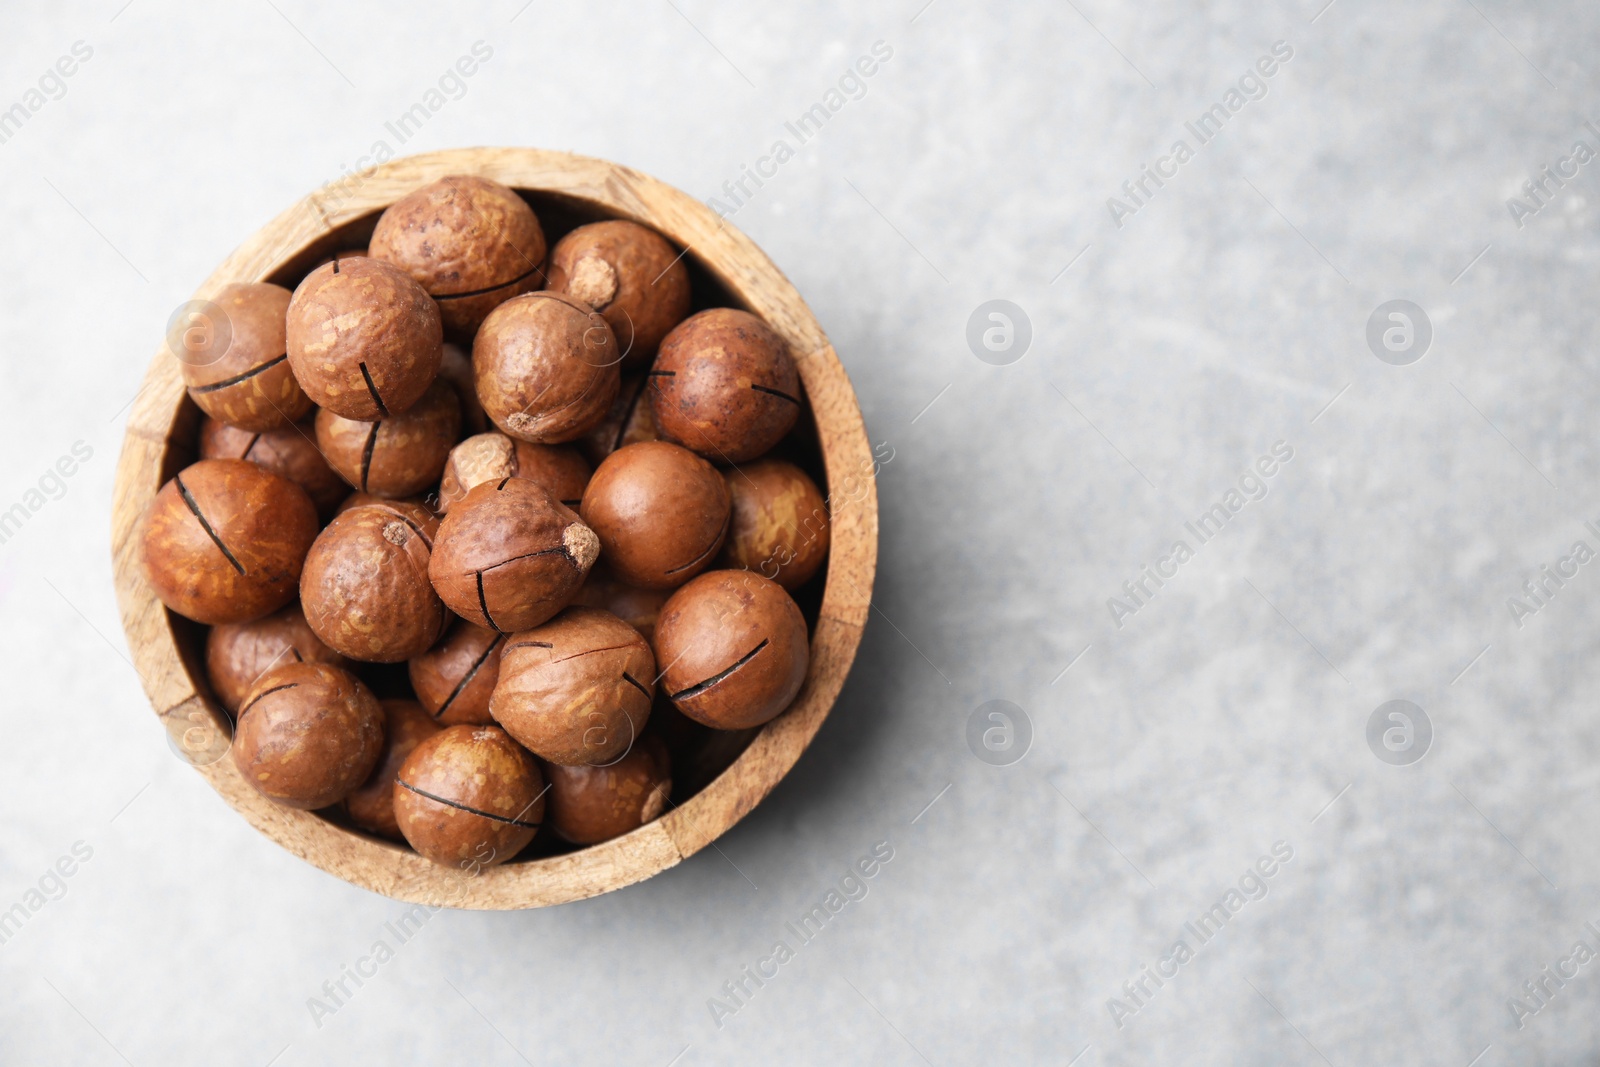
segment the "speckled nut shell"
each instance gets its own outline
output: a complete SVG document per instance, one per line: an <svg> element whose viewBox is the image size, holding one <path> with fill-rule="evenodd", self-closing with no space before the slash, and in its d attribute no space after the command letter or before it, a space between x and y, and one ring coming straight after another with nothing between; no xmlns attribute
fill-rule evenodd
<svg viewBox="0 0 1600 1067"><path fill-rule="evenodd" d="M209 416L249 431L271 430L296 422L308 413L312 403L292 374L286 355L285 318L290 301L289 290L269 283L241 283L224 286L211 302L227 318L225 323L210 322L203 310L173 342L190 398Z"/></svg>
<svg viewBox="0 0 1600 1067"><path fill-rule="evenodd" d="M495 720L520 743L551 763L603 765L612 761L631 748L646 725L654 695L655 662L648 643L637 631L609 612L574 606L542 626L509 637L502 653L499 678L489 705Z"/></svg>
<svg viewBox="0 0 1600 1067"><path fill-rule="evenodd" d="M162 487L143 514L140 536L140 561L144 577L163 604L182 616L207 624L243 622L271 613L294 599L305 557L317 531L317 514L309 496L297 484L246 461L221 459L197 461Z"/></svg>
<svg viewBox="0 0 1600 1067"><path fill-rule="evenodd" d="M661 344L659 355L650 373L650 401L659 433L720 463L735 464L758 457L779 442L795 423L800 411L800 379L785 341L757 317L737 309L719 308L699 312L675 328Z"/></svg>
<svg viewBox="0 0 1600 1067"><path fill-rule="evenodd" d="M445 177L417 190L391 205L380 217L370 243L371 255L403 269L437 300L446 327L454 334L470 337L497 304L542 286L547 241L532 209L512 189L486 178L462 175Z"/></svg>
<svg viewBox="0 0 1600 1067"><path fill-rule="evenodd" d="M628 366L646 367L654 357L662 338L690 313L690 277L681 255L656 231L627 220L608 220L579 227L562 238L551 251L547 289L574 297L598 311L612 327Z"/></svg>
<svg viewBox="0 0 1600 1067"><path fill-rule="evenodd" d="M705 460L686 449L667 442L643 442L615 451L598 466L586 490L579 513L599 537L609 566L623 581L646 588L669 589L678 586L709 566L723 542L730 513L728 490L720 474Z"/></svg>
<svg viewBox="0 0 1600 1067"><path fill-rule="evenodd" d="M521 477L535 482L569 508L578 508L592 470L580 451L569 445L540 445L513 439L495 431L467 438L451 450L440 481L440 511L447 513L450 507L476 485L509 477Z"/></svg>
<svg viewBox="0 0 1600 1067"><path fill-rule="evenodd" d="M319 663L289 663L278 666L260 677L242 702L232 748L234 761L243 778L270 800L292 808L318 809L338 802L367 780L377 763L383 742L383 713L377 699L351 672Z"/></svg>
<svg viewBox="0 0 1600 1067"><path fill-rule="evenodd" d="M655 636L656 656L666 666L661 683L675 705L689 717L717 729L739 729L763 725L785 710L802 687L809 664L808 630L798 607L780 585L750 572L721 570L705 573L676 592L662 610Z"/></svg>
<svg viewBox="0 0 1600 1067"><path fill-rule="evenodd" d="M654 420L648 396L648 377L643 374L623 375L617 397L610 407L604 420L589 431L577 442L590 464L597 465L613 452L627 445L660 439Z"/></svg>
<svg viewBox="0 0 1600 1067"><path fill-rule="evenodd" d="M236 713L248 691L264 672L284 663L313 662L348 669L349 661L323 644L309 627L298 604L291 604L274 613L252 622L224 624L213 627L208 634L206 645L207 674L217 698L230 713Z"/></svg>
<svg viewBox="0 0 1600 1067"><path fill-rule="evenodd" d="M511 859L532 840L544 818L544 778L533 758L497 726L455 725L421 742L403 763L394 786L394 810L402 835L419 854L434 862L473 874Z"/></svg>
<svg viewBox="0 0 1600 1067"><path fill-rule="evenodd" d="M593 531L537 484L520 477L478 484L453 506L440 527L429 570L435 590L453 612L477 624L507 634L541 625L572 601L599 552L600 543Z"/></svg>
<svg viewBox="0 0 1600 1067"><path fill-rule="evenodd" d="M287 312L287 348L290 366L304 390L317 404L349 419L369 421L402 413L421 398L437 375L442 357L442 330L437 307L422 288L405 273L381 260L356 257L328 263L310 272L295 291Z"/></svg>
<svg viewBox="0 0 1600 1067"><path fill-rule="evenodd" d="M409 677L418 699L434 719L442 725L493 723L488 703L499 676L500 653L506 636L458 618L439 644L409 662Z"/></svg>
<svg viewBox="0 0 1600 1067"><path fill-rule="evenodd" d="M236 459L249 461L271 472L285 477L301 486L311 498L320 516L326 519L349 494L349 486L327 463L315 442L315 428L310 420L268 431L247 431L208 417L202 420L199 441L200 459Z"/></svg>
<svg viewBox="0 0 1600 1067"><path fill-rule="evenodd" d="M442 355L438 378L449 383L456 391L461 404L462 432L469 435L482 433L489 429L488 420L477 397L475 378L469 351L456 344L447 341L442 348Z"/></svg>
<svg viewBox="0 0 1600 1067"><path fill-rule="evenodd" d="M648 641L652 640L655 626L661 609L670 595L669 591L647 589L622 582L612 574L602 558L591 571L573 604L605 610L621 619L636 630Z"/></svg>
<svg viewBox="0 0 1600 1067"><path fill-rule="evenodd" d="M673 786L667 746L659 737L646 737L623 757L605 767L549 765L546 769L550 784L548 818L553 829L565 840L580 845L594 844L623 835L659 817L667 806Z"/></svg>
<svg viewBox="0 0 1600 1067"><path fill-rule="evenodd" d="M364 830L397 841L403 840L394 811L394 781L404 761L418 744L439 732L440 728L417 701L402 699L385 699L380 701L384 718L384 740L376 767L365 783L345 798L345 808L352 822Z"/></svg>
<svg viewBox="0 0 1600 1067"><path fill-rule="evenodd" d="M785 461L766 459L724 473L732 502L732 516L720 567L752 570L794 592L815 574L827 555L829 540L829 517L825 500L815 484L799 467Z"/></svg>
<svg viewBox="0 0 1600 1067"><path fill-rule="evenodd" d="M459 437L461 420L460 403L452 386L436 379L421 399L404 413L369 422L347 419L325 408L318 412L315 422L316 442L330 465L353 489L387 498L402 498L431 488L437 484L450 450Z"/></svg>
<svg viewBox="0 0 1600 1067"><path fill-rule="evenodd" d="M428 579L430 549L438 532L438 521L425 507L398 502L354 508L339 515L318 536L307 556L300 587L301 602L308 624L325 644L351 659L383 663L398 662L422 654L441 636L449 617Z"/></svg>
<svg viewBox="0 0 1600 1067"><path fill-rule="evenodd" d="M579 302L561 294L539 292L522 295L497 307L485 320L474 341L473 358L478 396L489 419L511 437L537 443L561 443L577 439L605 418L620 386L619 353L615 337L603 317Z"/></svg>

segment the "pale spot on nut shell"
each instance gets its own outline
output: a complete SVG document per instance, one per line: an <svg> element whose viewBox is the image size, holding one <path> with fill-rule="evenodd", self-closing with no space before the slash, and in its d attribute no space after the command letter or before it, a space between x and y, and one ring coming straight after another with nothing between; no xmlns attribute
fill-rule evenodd
<svg viewBox="0 0 1600 1067"><path fill-rule="evenodd" d="M563 544L567 553L582 570L588 570L598 556L601 548L599 538L592 529L580 523L572 523L563 532Z"/></svg>
<svg viewBox="0 0 1600 1067"><path fill-rule="evenodd" d="M480 484L513 475L514 443L500 434L482 434L471 437L457 445L450 458L463 493Z"/></svg>
<svg viewBox="0 0 1600 1067"><path fill-rule="evenodd" d="M671 787L670 779L663 782L650 792L640 809L640 818L641 824L650 822L657 818L664 810Z"/></svg>
<svg viewBox="0 0 1600 1067"><path fill-rule="evenodd" d="M524 433L533 432L537 427L538 423L536 419L524 412L517 412L507 417L506 422L507 428L514 432Z"/></svg>
<svg viewBox="0 0 1600 1067"><path fill-rule="evenodd" d="M409 536L409 530L405 523L398 521L392 521L385 525L381 533L384 539L397 546L405 545Z"/></svg>
<svg viewBox="0 0 1600 1067"><path fill-rule="evenodd" d="M604 310L616 297L620 282L615 270L608 261L597 255L590 255L580 259L574 266L568 287L568 294L598 310Z"/></svg>

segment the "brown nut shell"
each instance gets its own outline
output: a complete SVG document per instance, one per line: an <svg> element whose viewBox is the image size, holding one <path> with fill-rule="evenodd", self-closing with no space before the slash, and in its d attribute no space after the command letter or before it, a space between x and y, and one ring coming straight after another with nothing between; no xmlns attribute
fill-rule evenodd
<svg viewBox="0 0 1600 1067"><path fill-rule="evenodd" d="M286 354L285 316L291 299L288 289L268 283L237 283L224 286L211 302L226 322L210 322L210 308L193 312L186 328L173 340L189 395L208 416L252 432L272 430L294 423L306 415L313 404L292 374Z"/></svg>
<svg viewBox="0 0 1600 1067"><path fill-rule="evenodd" d="M286 663L261 676L242 702L231 753L242 776L266 798L292 808L318 809L338 802L366 781L376 765L383 743L383 711L374 695L350 672L320 663Z"/></svg>
<svg viewBox="0 0 1600 1067"><path fill-rule="evenodd" d="M623 582L612 574L602 558L591 571L573 604L605 610L616 616L639 632L648 641L653 640L654 629L660 612L670 595L670 591L646 589Z"/></svg>
<svg viewBox="0 0 1600 1067"><path fill-rule="evenodd" d="M312 662L348 669L349 661L326 646L309 627L297 602L252 622L224 624L213 627L207 636L206 649L207 674L217 698L231 714L237 712L249 690L263 673L283 663Z"/></svg>
<svg viewBox="0 0 1600 1067"><path fill-rule="evenodd" d="M485 432L489 427L487 418L477 397L475 378L469 351L456 344L447 341L443 346L438 378L449 383L456 391L461 404L462 430L465 434L473 435Z"/></svg>
<svg viewBox="0 0 1600 1067"><path fill-rule="evenodd" d="M439 732L440 728L417 701L402 699L385 699L380 701L384 717L384 739L375 770L365 783L346 797L344 803L351 821L360 828L395 841L404 841L394 813L394 782L404 761L418 744Z"/></svg>
<svg viewBox="0 0 1600 1067"><path fill-rule="evenodd" d="M737 309L719 308L699 312L676 327L661 344L659 355L650 372L650 403L661 436L680 443L719 463L736 464L758 457L777 444L794 425L801 409L799 373L785 341L755 315Z"/></svg>
<svg viewBox="0 0 1600 1067"><path fill-rule="evenodd" d="M401 833L417 852L433 862L474 873L512 858L532 840L544 817L544 778L534 759L498 726L455 725L445 729L421 742L404 761L394 786L394 810Z"/></svg>
<svg viewBox="0 0 1600 1067"><path fill-rule="evenodd" d="M515 438L536 443L556 444L578 439L604 419L620 387L619 351L609 323L586 305L562 294L534 291L501 304L486 318L474 341L473 356L477 393L487 416L501 431Z"/></svg>
<svg viewBox="0 0 1600 1067"><path fill-rule="evenodd" d="M723 543L731 508L726 482L710 463L679 445L656 440L627 446L607 456L592 476L579 511L601 540L608 566L625 582L651 589L669 589L682 584L709 566Z"/></svg>
<svg viewBox="0 0 1600 1067"><path fill-rule="evenodd" d="M312 501L302 488L286 478L239 459L202 460L185 469L160 489L145 511L140 530L140 562L145 579L165 605L182 616L207 624L244 622L269 614L293 600L306 554L317 532L317 514Z"/></svg>
<svg viewBox="0 0 1600 1067"><path fill-rule="evenodd" d="M388 498L403 498L436 486L450 452L460 434L461 406L452 385L436 380L418 402L401 414L369 422L347 419L327 409L319 410L315 422L316 442L329 463L354 490Z"/></svg>
<svg viewBox="0 0 1600 1067"><path fill-rule="evenodd" d="M717 729L741 729L765 724L789 706L804 682L809 664L808 630L799 608L781 586L749 571L718 570L700 576L676 592L663 609L654 637L657 659L666 665L661 683L674 704L690 718Z"/></svg>
<svg viewBox="0 0 1600 1067"><path fill-rule="evenodd" d="M498 680L501 649L506 636L459 618L438 644L409 662L409 676L416 695L429 714L441 725L488 724L494 721L489 711L489 701Z"/></svg>
<svg viewBox="0 0 1600 1067"><path fill-rule="evenodd" d="M328 464L315 442L315 428L310 420L267 431L244 430L208 417L201 422L199 445L201 459L243 459L295 482L309 494L321 517L328 518L349 493L349 486Z"/></svg>
<svg viewBox="0 0 1600 1067"><path fill-rule="evenodd" d="M660 439L654 420L647 389L649 378L643 374L623 375L618 394L608 411L604 420L589 431L577 443L591 464L597 465L613 452L627 445Z"/></svg>
<svg viewBox="0 0 1600 1067"><path fill-rule="evenodd" d="M578 507L592 472L581 452L571 445L540 445L513 439L497 432L476 434L459 443L451 450L440 479L440 511L447 513L450 507L476 485L509 477L521 477L532 481L544 488L561 503L570 508Z"/></svg>
<svg viewBox="0 0 1600 1067"><path fill-rule="evenodd" d="M719 565L731 569L748 569L777 582L792 593L816 573L829 552L829 518L826 502L811 477L794 464L779 460L765 459L724 473L733 506L729 532Z"/></svg>
<svg viewBox="0 0 1600 1067"><path fill-rule="evenodd" d="M539 289L544 281L542 265L546 257L546 240L536 214L512 189L491 180L468 174L441 178L396 201L380 216L370 243L371 256L394 264L415 279L437 302L446 327L454 334L470 338L494 307L522 293Z"/></svg>
<svg viewBox="0 0 1600 1067"><path fill-rule="evenodd" d="M623 757L605 767L548 765L546 771L550 785L548 797L550 826L563 838L573 844L588 845L616 838L658 818L667 807L673 786L667 746L659 737L646 737Z"/></svg>
<svg viewBox="0 0 1600 1067"><path fill-rule="evenodd" d="M427 577L431 548L438 531L438 520L423 506L398 502L354 508L337 516L320 534L308 553L300 587L301 602L308 624L325 644L351 659L384 663L401 662L426 651L440 636L450 619Z"/></svg>
<svg viewBox="0 0 1600 1067"><path fill-rule="evenodd" d="M664 337L688 315L691 301L690 278L682 256L656 231L627 220L609 220L578 227L559 240L550 255L547 290L569 295L597 310L611 326L624 356L625 366L648 367Z"/></svg>
<svg viewBox="0 0 1600 1067"><path fill-rule="evenodd" d="M478 484L453 506L440 527L429 569L435 590L452 611L474 623L502 633L518 632L544 623L572 601L600 550L600 542L592 530L536 483L519 477Z"/></svg>
<svg viewBox="0 0 1600 1067"><path fill-rule="evenodd" d="M502 653L499 679L489 705L494 718L511 736L542 758L553 763L601 765L612 762L632 747L647 723L654 694L655 661L648 643L638 632L608 611L574 606L542 626L509 637Z"/></svg>
<svg viewBox="0 0 1600 1067"><path fill-rule="evenodd" d="M310 272L295 291L287 313L287 354L294 376L315 403L348 419L371 421L403 413L423 396L436 377L442 360L442 328L437 307L421 286L393 265L373 258L351 257L326 264Z"/></svg>

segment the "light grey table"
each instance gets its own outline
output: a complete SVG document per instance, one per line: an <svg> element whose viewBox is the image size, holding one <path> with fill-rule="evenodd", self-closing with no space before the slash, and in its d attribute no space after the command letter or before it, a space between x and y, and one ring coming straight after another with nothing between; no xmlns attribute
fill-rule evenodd
<svg viewBox="0 0 1600 1067"><path fill-rule="evenodd" d="M2 511L23 505L0 550L5 677L0 909L24 905L0 949L0 1056L7 1064L666 1063L1438 1064L1594 1064L1600 978L1577 942L1600 950L1600 667L1600 533L1596 309L1600 11L1572 0L1526 7L1499 0L1151 3L731 4L706 1L351 5L103 0L8 11L0 46L0 142ZM249 829L167 746L125 658L107 561L109 495L125 411L170 312L232 247L287 204L371 155L380 141L396 153L472 144L536 144L617 159L723 205L807 295L854 378L873 441L893 451L881 474L882 564L872 621L849 685L809 754L760 808L711 849L648 883L581 904L522 914L437 913L402 943L388 928L407 910L307 867ZM891 856L809 942L788 931L873 848ZM482 61L471 79L444 78L476 46Z"/></svg>

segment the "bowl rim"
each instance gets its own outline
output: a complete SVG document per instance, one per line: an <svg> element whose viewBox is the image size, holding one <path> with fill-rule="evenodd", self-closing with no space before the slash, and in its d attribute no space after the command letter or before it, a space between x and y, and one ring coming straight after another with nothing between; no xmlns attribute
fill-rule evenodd
<svg viewBox="0 0 1600 1067"><path fill-rule="evenodd" d="M693 256L730 294L788 340L814 413L830 497L830 550L821 607L812 633L810 666L803 688L787 711L763 727L732 765L692 798L630 834L568 854L470 871L437 866L404 847L355 833L308 812L279 807L248 786L229 757L193 764L225 801L258 830L295 855L348 882L407 903L469 909L504 910L547 906L592 897L642 880L681 862L718 838L760 802L796 763L830 711L854 660L870 607L877 552L876 463L849 378L817 320L790 282L753 241L704 204L670 185L620 164L565 152L517 147L482 147L444 150L394 159L330 183L305 196L249 237L198 287L193 300L207 300L228 283L265 281L340 229L382 209L418 187L448 175L478 175L532 193L560 196L607 215L650 225ZM137 528L175 450L193 447L178 437L186 392L175 360L163 344L151 363L130 411L115 477L111 539L115 587L130 652L151 705L175 742L194 730L227 731L227 718L207 692L200 657L180 639L173 619L139 574Z"/></svg>

